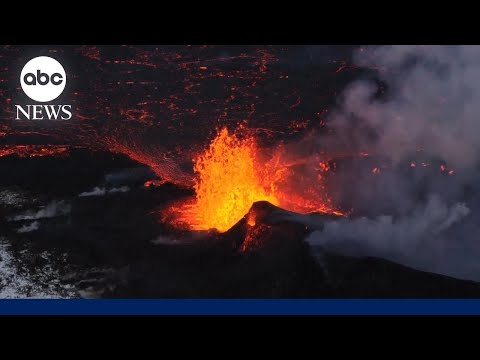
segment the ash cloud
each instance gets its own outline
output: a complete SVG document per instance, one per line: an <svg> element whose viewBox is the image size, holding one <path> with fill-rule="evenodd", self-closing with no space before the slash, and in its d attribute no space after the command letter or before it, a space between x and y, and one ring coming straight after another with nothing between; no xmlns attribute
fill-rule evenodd
<svg viewBox="0 0 480 360"><path fill-rule="evenodd" d="M362 217L326 223L323 230L313 232L306 240L313 246L351 255L384 257L423 270L480 281L480 267L477 260L480 256L479 228L480 200L479 174L480 154L480 46L381 46L358 49L353 57L356 66L370 69L374 74L352 82L346 89L328 120L329 127L334 130L328 135L317 139L330 152L350 150L353 154L365 150L373 156L382 156L391 168L379 175L374 182L362 183L356 169L346 170L348 181L343 183L343 200L350 199L354 210L353 215ZM444 162L455 171L453 176L420 170L408 169L408 163L419 154L433 163L438 160Z"/></svg>

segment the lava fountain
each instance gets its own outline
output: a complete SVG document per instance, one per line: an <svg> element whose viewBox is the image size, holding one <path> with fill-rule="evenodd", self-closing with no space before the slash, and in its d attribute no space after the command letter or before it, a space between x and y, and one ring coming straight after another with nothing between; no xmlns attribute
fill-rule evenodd
<svg viewBox="0 0 480 360"><path fill-rule="evenodd" d="M224 128L219 131L217 136L211 143L206 151L194 160L195 181L194 186L196 194L194 201L180 205L178 221L188 224L188 227L194 230L201 230L216 229L221 232L226 231L245 215L255 201L266 200L278 205L278 200L270 190L264 186L256 168L257 145L254 138L250 136L240 139L237 135L229 133L228 129Z"/></svg>
<svg viewBox="0 0 480 360"><path fill-rule="evenodd" d="M258 146L255 137L251 135L239 137L234 133L230 133L227 128L220 129L217 135L205 151L193 160L195 176L194 182L195 198L172 205L167 212L168 221L178 226L186 226L192 230L204 230L215 229L220 232L225 232L246 215L254 202L263 200L296 211L310 212L314 211L340 213L332 208L325 199L325 194L317 195L325 189L319 185L315 187L317 194L312 193L315 184L318 185L316 176L307 187L299 186L298 182L302 177L294 171L280 159L279 153L265 161L265 154ZM254 225L249 218L248 225Z"/></svg>

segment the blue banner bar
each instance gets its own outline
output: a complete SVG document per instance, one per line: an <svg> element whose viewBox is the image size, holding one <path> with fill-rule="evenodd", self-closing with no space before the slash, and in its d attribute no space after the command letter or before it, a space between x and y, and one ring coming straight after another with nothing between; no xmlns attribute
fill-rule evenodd
<svg viewBox="0 0 480 360"><path fill-rule="evenodd" d="M480 299L94 299L41 299L1 299L0 304L0 315L10 314L31 315L39 314L46 315L161 315L358 315L459 315L480 315Z"/></svg>

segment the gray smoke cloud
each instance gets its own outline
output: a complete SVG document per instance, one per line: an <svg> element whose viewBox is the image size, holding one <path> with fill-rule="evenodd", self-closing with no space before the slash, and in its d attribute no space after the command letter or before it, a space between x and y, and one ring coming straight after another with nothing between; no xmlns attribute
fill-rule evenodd
<svg viewBox="0 0 480 360"><path fill-rule="evenodd" d="M372 144L372 139L367 136L354 136L354 142L358 147L371 148L397 161L401 160L413 151L421 149L430 154L439 156L459 169L469 169L477 165L480 147L480 123L478 119L480 107L480 46L383 46L364 49L355 53L354 60L356 65L377 70L381 81L387 85L389 94L386 99L374 101L374 95L379 90L377 85L370 81L355 81L345 91L340 105L334 113L332 124L340 136L349 134L344 140L351 143L352 137L345 129L350 127L352 115L361 120L361 127L365 129L374 129L377 140Z"/></svg>
<svg viewBox="0 0 480 360"><path fill-rule="evenodd" d="M425 205L418 205L410 215L396 219L391 215L381 215L375 218L362 217L351 220L347 219L325 222L322 231L314 231L305 240L314 247L322 247L330 251L352 256L371 256L384 258L393 261L421 270L435 272L457 277L476 278L480 275L480 265L477 260L480 253L480 248L476 248L476 253L470 253L463 248L464 243L450 243L446 229L452 229L456 226L462 226L462 221L470 214L470 210L464 203L458 203L448 207L439 196L431 196Z"/></svg>
<svg viewBox="0 0 480 360"><path fill-rule="evenodd" d="M421 175L393 170L379 177L374 186L351 186L353 195L361 208L375 209L374 215L327 223L322 231L315 231L306 239L310 244L350 255L384 257L420 269L468 279L480 280L480 251L478 217L480 209L480 198L478 188L480 156L480 46L379 46L360 49L353 56L355 66L373 69L378 73L376 81L366 78L354 81L346 88L328 122L334 133L320 140L330 150L346 149L366 152L386 158L394 169L419 152L431 159L439 159L455 170L454 176ZM353 172L349 178L356 179Z"/></svg>
<svg viewBox="0 0 480 360"><path fill-rule="evenodd" d="M91 191L83 192L78 195L80 197L101 196L103 196L107 194L120 193L124 193L130 191L130 188L127 186L120 186L122 187L108 189L104 188L96 187L92 190Z"/></svg>
<svg viewBox="0 0 480 360"><path fill-rule="evenodd" d="M37 221L34 221L28 225L24 225L17 230L17 233L26 233L38 230L40 225L41 224Z"/></svg>
<svg viewBox="0 0 480 360"><path fill-rule="evenodd" d="M51 218L66 215L70 213L71 209L71 205L63 201L52 201L52 202L43 207L39 211L30 210L22 214L15 216L10 220L16 221L29 220L35 220L45 218Z"/></svg>

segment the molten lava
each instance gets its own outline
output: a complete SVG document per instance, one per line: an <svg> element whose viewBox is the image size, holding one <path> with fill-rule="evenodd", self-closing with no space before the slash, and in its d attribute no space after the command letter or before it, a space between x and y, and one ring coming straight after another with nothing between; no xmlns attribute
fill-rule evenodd
<svg viewBox="0 0 480 360"><path fill-rule="evenodd" d="M12 155L15 155L21 158L37 157L52 156L64 156L68 155L69 151L69 147L62 145L4 145L0 147L0 157L4 157Z"/></svg>
<svg viewBox="0 0 480 360"><path fill-rule="evenodd" d="M320 176L308 177L297 173L281 160L279 154L265 162L265 157L253 136L240 137L224 128L219 131L217 136L211 143L206 151L194 160L194 169L196 176L194 182L194 188L196 193L195 200L188 200L170 207L168 213L164 219L168 218L178 225L187 225L190 229L197 230L215 229L221 232L227 231L246 215L254 202L264 200L291 210L303 212L311 212L315 211L342 214L331 206ZM248 218L247 221L250 226L255 226L255 219Z"/></svg>
<svg viewBox="0 0 480 360"><path fill-rule="evenodd" d="M183 219L194 229L209 229L214 228L222 232L227 230L242 218L248 211L255 201L266 200L274 204L278 204L276 197L264 186L256 168L256 146L255 139L251 137L240 139L234 134L230 134L225 127L218 134L204 154L197 157L194 161L194 170L196 174L195 183L196 198L194 204L183 214L188 217Z"/></svg>

